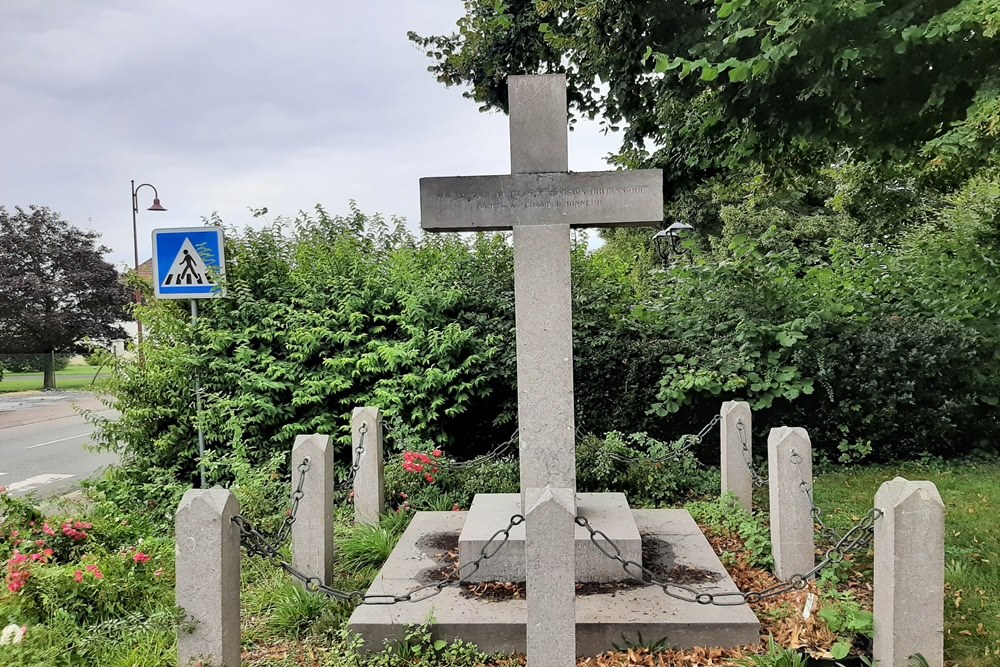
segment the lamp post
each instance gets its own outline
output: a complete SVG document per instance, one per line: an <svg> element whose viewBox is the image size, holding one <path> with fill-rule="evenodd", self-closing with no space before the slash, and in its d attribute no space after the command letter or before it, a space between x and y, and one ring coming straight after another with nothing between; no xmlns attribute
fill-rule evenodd
<svg viewBox="0 0 1000 667"><path fill-rule="evenodd" d="M134 256L134 269L138 277L139 260L137 228L138 200L137 193L142 187L148 187L152 189L154 196L152 206L146 209L150 211L164 211L168 210L161 205L156 187L148 183L143 183L136 187L134 179L131 183L132 211ZM143 340L141 319L136 314L137 334L137 342L140 347ZM141 291L137 288L134 294L134 300L137 306L141 301Z"/></svg>
<svg viewBox="0 0 1000 667"><path fill-rule="evenodd" d="M674 222L667 229L658 231L653 237L654 246L658 255L663 262L669 261L672 256L680 256L688 251L683 245L683 241L694 228L690 225L682 222Z"/></svg>

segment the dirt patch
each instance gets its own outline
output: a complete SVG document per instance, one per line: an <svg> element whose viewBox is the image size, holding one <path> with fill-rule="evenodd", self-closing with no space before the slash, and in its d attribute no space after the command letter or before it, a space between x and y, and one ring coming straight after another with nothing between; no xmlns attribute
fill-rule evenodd
<svg viewBox="0 0 1000 667"><path fill-rule="evenodd" d="M712 583L720 577L712 571L675 563L672 546L663 539L648 534L641 535L643 562L657 580L680 584ZM415 576L418 583L425 584L446 581L455 577L458 569L458 533L449 532L427 534L418 540L417 547L428 557L435 561L435 566L421 571ZM482 582L463 585L461 593L463 597L497 601L526 598L525 582ZM645 581L634 578L613 582L581 582L576 584L576 594L583 596L599 594L615 595L617 592L650 585L647 577Z"/></svg>

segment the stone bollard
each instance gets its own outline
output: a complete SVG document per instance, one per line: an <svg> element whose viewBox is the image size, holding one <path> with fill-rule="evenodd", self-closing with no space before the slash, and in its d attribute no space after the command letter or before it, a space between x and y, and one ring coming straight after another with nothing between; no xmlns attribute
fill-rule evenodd
<svg viewBox="0 0 1000 667"><path fill-rule="evenodd" d="M728 401L723 403L720 414L721 476L721 493L733 492L740 503L748 512L752 511L753 478L751 472L752 459L751 436L752 416L749 403L741 401Z"/></svg>
<svg viewBox="0 0 1000 667"><path fill-rule="evenodd" d="M240 532L231 519L239 513L239 501L226 489L214 487L206 490L193 489L186 492L179 505L176 515L176 605L184 610L184 621L178 631L178 666L183 667L202 663L223 667L239 667L241 658L240 619Z"/></svg>
<svg viewBox="0 0 1000 667"><path fill-rule="evenodd" d="M573 667L576 663L575 566L575 508L576 496L573 488L557 488L547 486L543 488L529 488L524 490L525 508L525 551L526 591L531 600L541 600L543 604L527 603L526 649L534 665Z"/></svg>
<svg viewBox="0 0 1000 667"><path fill-rule="evenodd" d="M334 450L330 435L297 435L292 451L292 497L294 506L298 484L302 481L302 493L298 501L296 517L291 529L293 566L309 577L316 577L324 584L332 583L334 575L334 534L333 495L335 487L334 472ZM308 469L302 479L301 467L308 458Z"/></svg>
<svg viewBox="0 0 1000 667"><path fill-rule="evenodd" d="M354 481L355 524L376 525L385 507L384 490L383 447L383 431L380 412L377 408L354 408L352 416L352 465L359 465Z"/></svg>
<svg viewBox="0 0 1000 667"><path fill-rule="evenodd" d="M898 477L882 484L875 496L874 504L883 514L874 524L874 660L883 667L906 667L910 656L920 653L931 667L943 666L944 606L944 505L935 484L928 481L911 481Z"/></svg>
<svg viewBox="0 0 1000 667"><path fill-rule="evenodd" d="M808 573L815 565L814 529L810 498L804 489L812 490L811 443L805 428L780 427L771 430L768 439L768 459L770 514L770 530L776 577L786 582L795 575Z"/></svg>

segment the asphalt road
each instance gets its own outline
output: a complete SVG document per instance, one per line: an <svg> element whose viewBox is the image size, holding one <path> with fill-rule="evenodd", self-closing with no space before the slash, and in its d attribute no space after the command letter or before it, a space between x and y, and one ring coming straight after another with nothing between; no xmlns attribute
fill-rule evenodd
<svg viewBox="0 0 1000 667"><path fill-rule="evenodd" d="M81 480L91 477L100 469L118 460L115 454L104 452L97 453L86 450L83 446L90 442L93 428L83 417L77 414L74 406L96 410L103 416L114 416L114 412L105 408L93 395L79 392L54 392L0 395L0 486L6 486L10 495L19 496L34 492L39 496L46 497L71 491Z"/></svg>

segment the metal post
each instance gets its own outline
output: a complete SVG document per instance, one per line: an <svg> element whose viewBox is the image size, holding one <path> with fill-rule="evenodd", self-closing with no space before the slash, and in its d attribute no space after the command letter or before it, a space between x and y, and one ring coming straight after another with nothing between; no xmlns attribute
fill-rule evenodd
<svg viewBox="0 0 1000 667"><path fill-rule="evenodd" d="M202 406L200 381L196 372L194 379L196 404L196 411L195 420L197 431L199 451L199 463L198 461L200 483L199 488L204 489L206 482L205 478L204 461L205 450L204 435L199 422L199 418ZM192 330L196 327L198 315L198 303L197 299L191 299Z"/></svg>
<svg viewBox="0 0 1000 667"><path fill-rule="evenodd" d="M134 180L131 180L132 210L133 235L134 255L134 271L138 277L139 260L137 229L137 214L138 210L137 193ZM139 351L140 365L142 365L142 350L143 334L142 323L137 312L135 316L137 327L137 344ZM138 287L134 290L134 301L137 306L141 303L141 293Z"/></svg>

